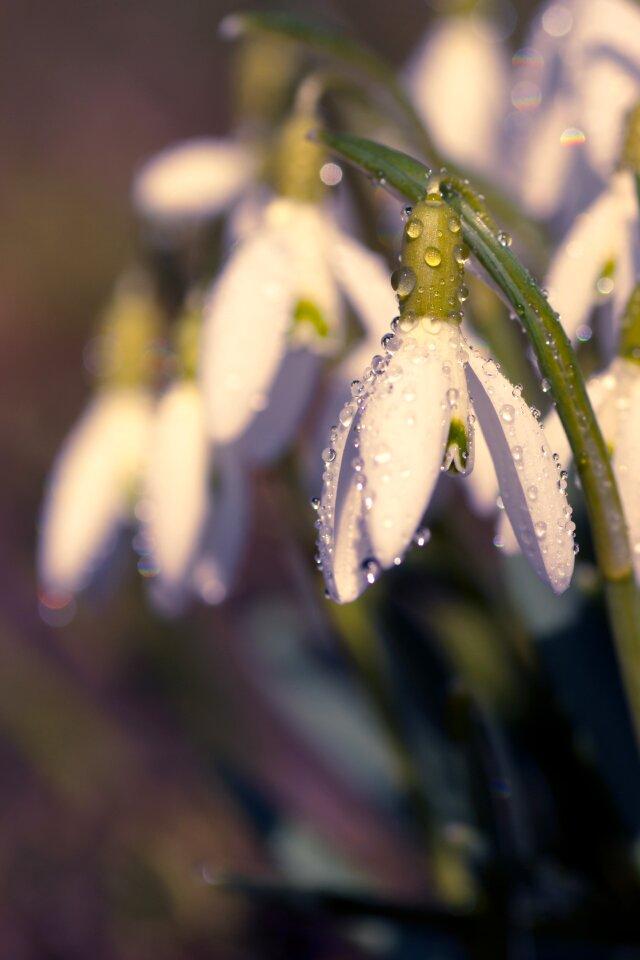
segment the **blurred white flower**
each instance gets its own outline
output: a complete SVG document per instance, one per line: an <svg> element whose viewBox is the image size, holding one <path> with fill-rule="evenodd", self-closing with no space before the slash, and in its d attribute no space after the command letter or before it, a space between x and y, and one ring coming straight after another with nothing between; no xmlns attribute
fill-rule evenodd
<svg viewBox="0 0 640 960"><path fill-rule="evenodd" d="M182 380L172 384L158 403L155 414L143 491L143 547L146 563L152 574L150 585L151 595L156 607L166 614L178 615L195 596L211 603L221 602L227 595L238 565L247 529L247 501L244 468L231 452L220 452L210 447L201 392L194 380Z"/></svg>
<svg viewBox="0 0 640 960"><path fill-rule="evenodd" d="M137 213L152 224L169 227L177 227L194 224L218 214L231 206L250 185L257 171L258 161L256 150L233 139L197 138L171 145L154 156L141 167L134 178L132 188L132 202Z"/></svg>
<svg viewBox="0 0 640 960"><path fill-rule="evenodd" d="M414 537L441 471L468 472L472 465L474 422L477 415L499 478L501 494L520 545L538 575L559 594L569 585L574 563L571 509L558 483L558 468L540 425L518 392L500 373L496 364L469 348L456 325L415 317L411 329L388 336L386 357L375 357L363 380L353 385L352 398L341 410L329 446L322 452L325 465L323 492L319 506L319 554L329 595L342 603L355 599L382 569L399 563Z"/></svg>
<svg viewBox="0 0 640 960"><path fill-rule="evenodd" d="M571 218L598 193L615 169L622 147L626 116L640 97L640 7L629 0L566 0L562 3L548 2L537 18L517 68L519 82L536 86L539 108L526 114L530 121L523 130L520 178L522 198L532 211L543 218L565 210Z"/></svg>
<svg viewBox="0 0 640 960"><path fill-rule="evenodd" d="M638 202L634 175L629 170L620 170L611 177L608 187L574 222L552 259L546 278L549 302L558 313L566 332L571 339L588 339L591 332L588 322L594 307L609 297L612 303L614 317L619 317L640 272L640 231L638 227ZM615 332L612 324L608 334Z"/></svg>
<svg viewBox="0 0 640 960"><path fill-rule="evenodd" d="M445 18L430 32L412 56L405 71L406 83L413 101L438 149L453 161L466 168L493 175L501 167L503 127L509 99L509 62L504 49L488 29L482 29L482 18L460 15Z"/></svg>
<svg viewBox="0 0 640 960"><path fill-rule="evenodd" d="M264 210L261 225L232 251L230 258L213 287L205 311L201 374L212 439L220 444L238 440L261 412L266 410L286 358L295 353L324 356L336 353L344 341L342 293L347 298L367 327L392 298L383 262L336 226L329 211L313 203L283 198L272 200ZM310 378L296 377L297 389L286 400L293 414L303 412Z"/></svg>
<svg viewBox="0 0 640 960"><path fill-rule="evenodd" d="M637 426L640 421L640 365L638 361L618 357L601 373L589 379L587 383L587 391L605 441L612 454L612 466L626 519L629 533L636 581L640 584L640 431ZM569 466L572 455L571 449L557 412L554 408L544 420L545 434L562 463ZM499 537L506 552L513 553L518 552L519 547L505 518L500 518Z"/></svg>
<svg viewBox="0 0 640 960"><path fill-rule="evenodd" d="M38 564L39 579L45 592L73 594L87 585L98 568L111 553L121 528L131 520L146 453L153 406L149 393L140 387L110 387L100 390L66 440L56 459L49 482L41 519Z"/></svg>

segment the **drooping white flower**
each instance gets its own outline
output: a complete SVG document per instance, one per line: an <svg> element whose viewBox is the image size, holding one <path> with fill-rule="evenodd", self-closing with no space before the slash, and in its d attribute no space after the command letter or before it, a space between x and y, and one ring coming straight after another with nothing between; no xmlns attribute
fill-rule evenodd
<svg viewBox="0 0 640 960"><path fill-rule="evenodd" d="M396 351L361 396L347 404L339 416L337 430L323 456L326 464L320 509L319 548L328 589L332 598L344 602L355 599L380 570L399 562L414 537L441 471L453 465L462 473L466 470L465 457L472 457L474 411L486 440L499 478L501 495L522 549L539 576L559 594L568 586L573 568L573 537L565 527L570 518L570 508L558 484L558 469L538 421L494 363L469 350L456 326L433 334L421 327L413 336L401 337ZM464 410L473 420L457 419ZM466 447L461 439L467 429Z"/></svg>
<svg viewBox="0 0 640 960"><path fill-rule="evenodd" d="M508 60L503 47L497 41L481 18L461 15L445 18L429 33L411 58L405 72L406 82L412 99L437 147L448 157L465 168L493 174L500 165L504 118L508 101Z"/></svg>
<svg viewBox="0 0 640 960"><path fill-rule="evenodd" d="M529 69L518 68L520 82L532 84L538 92L539 108L529 115L532 119L525 137L520 180L523 200L539 216L549 217L566 208L572 214L584 207L602 188L614 170L622 147L626 115L640 97L640 7L629 0L566 0L562 3L549 2L537 17L527 45Z"/></svg>
<svg viewBox="0 0 640 960"><path fill-rule="evenodd" d="M362 380L352 384L352 398L342 407L323 455L325 466L317 526L320 557L329 595L342 603L356 598L381 569L399 563L414 536L441 472L449 469L462 474L469 472L473 461L474 422L477 417L493 459L502 498L522 549L538 574L558 593L569 585L574 563L571 509L559 484L558 468L537 419L516 390L500 373L496 364L469 347L458 327L460 312L450 307L460 299L463 255L457 245L461 225L437 194L431 194L415 208L405 230L402 267L395 276L396 287L405 304L385 343L385 355L374 357Z"/></svg>
<svg viewBox="0 0 640 960"><path fill-rule="evenodd" d="M320 355L334 354L344 342L342 294L366 323L371 312L380 308L377 291L384 289L385 304L391 297L382 261L337 227L327 209L305 201L278 198L267 206L261 228L236 247L212 290L205 311L205 324L201 368L203 390L206 398L212 439L223 444L238 439L249 427L256 416L268 406L269 396L287 354L302 349ZM298 395L288 399L294 410L304 406ZM366 278L372 278L369 291ZM299 386L306 393L304 381Z"/></svg>
<svg viewBox="0 0 640 960"><path fill-rule="evenodd" d="M134 178L132 188L132 202L136 212L151 223L172 227L194 224L221 212L231 205L250 184L256 172L258 161L255 153L239 141L220 138L197 138L171 145L154 156L141 167Z"/></svg>
<svg viewBox="0 0 640 960"><path fill-rule="evenodd" d="M637 361L616 357L605 370L587 381L587 392L606 443L612 453L612 467L627 522L635 577L640 585L640 431L638 425L640 414L640 365ZM554 408L544 420L544 431L563 464L570 465L572 453L557 412ZM512 553L518 552L518 544L505 518L501 518L499 538L506 552Z"/></svg>
<svg viewBox="0 0 640 960"><path fill-rule="evenodd" d="M621 170L613 175L607 188L576 220L556 252L549 267L546 280L549 302L559 314L568 337L588 339L590 332L588 322L594 307L608 296L613 300L613 316L619 317L640 272L640 229L638 225L638 204L633 173L628 170Z"/></svg>
<svg viewBox="0 0 640 960"><path fill-rule="evenodd" d="M123 525L130 521L146 452L152 413L152 400L145 389L114 387L101 390L84 413L65 442L55 462L49 482L41 520L38 562L39 578L45 592L75 594L88 584L95 572L113 549L117 535Z"/></svg>
<svg viewBox="0 0 640 960"><path fill-rule="evenodd" d="M246 536L248 511L245 478L246 470L233 452L215 450L209 443L203 400L197 383L192 380L181 380L171 385L159 402L155 414L143 493L145 554L153 573L149 588L155 606L165 614L174 616L182 612L192 599L199 598L211 603L219 603L226 597L234 578Z"/></svg>
<svg viewBox="0 0 640 960"><path fill-rule="evenodd" d="M203 405L198 387L193 381L183 380L171 384L156 406L146 467L143 497L149 553L153 557L156 580L162 589L173 592L180 588L187 578L202 536L208 504L209 448Z"/></svg>

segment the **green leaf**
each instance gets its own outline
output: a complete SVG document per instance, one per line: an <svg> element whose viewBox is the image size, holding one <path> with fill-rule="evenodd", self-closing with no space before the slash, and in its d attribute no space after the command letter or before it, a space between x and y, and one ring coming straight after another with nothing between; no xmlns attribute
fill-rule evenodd
<svg viewBox="0 0 640 960"><path fill-rule="evenodd" d="M316 139L329 147L333 153L356 167L382 185L391 190L401 197L415 203L426 195L428 179L431 175L431 170L419 161L403 153L369 140L351 135L322 131L314 134Z"/></svg>

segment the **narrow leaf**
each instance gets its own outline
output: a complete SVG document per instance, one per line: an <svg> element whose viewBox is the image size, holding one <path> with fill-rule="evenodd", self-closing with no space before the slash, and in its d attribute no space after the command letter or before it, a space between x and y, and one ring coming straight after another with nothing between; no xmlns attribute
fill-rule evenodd
<svg viewBox="0 0 640 960"><path fill-rule="evenodd" d="M369 140L351 135L322 131L314 134L316 139L330 148L332 152L359 169L379 184L389 188L400 197L416 203L426 195L427 183L432 171L421 162L403 153Z"/></svg>

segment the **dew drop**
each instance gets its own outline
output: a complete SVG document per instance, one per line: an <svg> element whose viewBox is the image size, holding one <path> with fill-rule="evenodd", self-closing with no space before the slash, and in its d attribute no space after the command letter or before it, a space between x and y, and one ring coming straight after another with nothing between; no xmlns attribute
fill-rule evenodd
<svg viewBox="0 0 640 960"><path fill-rule="evenodd" d="M416 276L413 270L409 267L401 267L393 272L391 279L391 285L396 292L399 298L404 299L408 297L415 287L416 283Z"/></svg>
<svg viewBox="0 0 640 960"><path fill-rule="evenodd" d="M310 501L310 505L311 507L314 511L318 511L318 510L320 506L320 499L317 497L312 497Z"/></svg>
<svg viewBox="0 0 640 960"><path fill-rule="evenodd" d="M534 485L532 485L527 488L527 496L530 501L536 501L538 498L538 488Z"/></svg>
<svg viewBox="0 0 640 960"><path fill-rule="evenodd" d="M461 265L467 262L469 258L469 249L466 244L461 244L454 249L454 256L457 263Z"/></svg>
<svg viewBox="0 0 640 960"><path fill-rule="evenodd" d="M326 463L332 463L336 458L336 451L331 447L326 447L322 452L322 460Z"/></svg>
<svg viewBox="0 0 640 960"><path fill-rule="evenodd" d="M361 567L369 584L374 584L380 575L381 570L380 565L375 558L367 558L362 562Z"/></svg>
<svg viewBox="0 0 640 960"><path fill-rule="evenodd" d="M512 423L515 418L515 409L511 404L506 404L501 407L500 411L500 415L502 420L507 423Z"/></svg>
<svg viewBox="0 0 640 960"><path fill-rule="evenodd" d="M423 224L421 220L417 218L413 218L407 223L406 230L407 236L411 239L417 239L423 233Z"/></svg>
<svg viewBox="0 0 640 960"><path fill-rule="evenodd" d="M507 248L511 246L512 242L512 238L509 234L504 231L500 231L497 235L497 239L499 244L503 247Z"/></svg>
<svg viewBox="0 0 640 960"><path fill-rule="evenodd" d="M448 222L448 228L450 232L456 234L460 231L461 227L460 220L455 217L451 217Z"/></svg>
<svg viewBox="0 0 640 960"><path fill-rule="evenodd" d="M348 428L351 424L354 416L357 411L358 407L355 402L351 401L343 406L338 416L339 422L343 427Z"/></svg>
<svg viewBox="0 0 640 960"><path fill-rule="evenodd" d="M442 261L442 255L440 249L434 246L428 246L425 252L424 259L426 264L431 267L436 267L440 265Z"/></svg>
<svg viewBox="0 0 640 960"><path fill-rule="evenodd" d="M415 329L418 322L415 312L411 310L408 310L400 316L399 325L400 330L404 333L408 333Z"/></svg>
<svg viewBox="0 0 640 960"><path fill-rule="evenodd" d="M544 539L546 537L547 527L546 523L543 521L539 521L534 524L534 530L537 538L540 540Z"/></svg>
<svg viewBox="0 0 640 960"><path fill-rule="evenodd" d="M375 355L372 359L371 364L371 368L374 374L379 375L383 374L387 367L387 362L383 356L379 355Z"/></svg>
<svg viewBox="0 0 640 960"><path fill-rule="evenodd" d="M545 378L543 378L540 385L543 393L547 393L549 392L551 388L551 384L549 380Z"/></svg>
<svg viewBox="0 0 640 960"><path fill-rule="evenodd" d="M431 532L429 528L425 526L420 526L416 531L413 538L415 544L419 547L423 547L430 541L431 537Z"/></svg>
<svg viewBox="0 0 640 960"><path fill-rule="evenodd" d="M446 395L449 406L452 408L456 407L459 399L459 392L456 388L452 388L448 390Z"/></svg>

